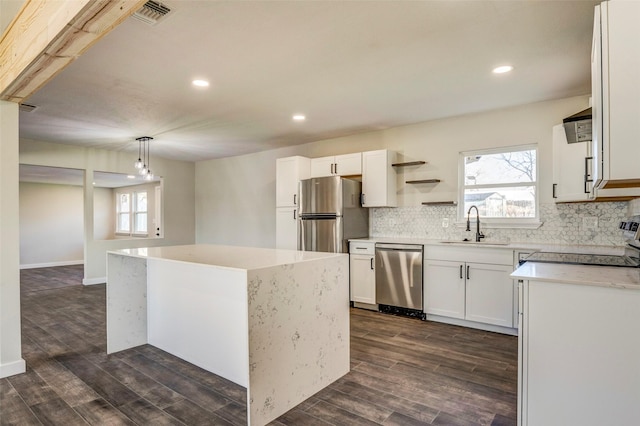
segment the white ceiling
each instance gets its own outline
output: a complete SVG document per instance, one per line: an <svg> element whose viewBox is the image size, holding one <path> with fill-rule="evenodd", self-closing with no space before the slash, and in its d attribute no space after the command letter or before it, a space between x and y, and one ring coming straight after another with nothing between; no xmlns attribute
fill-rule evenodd
<svg viewBox="0 0 640 426"><path fill-rule="evenodd" d="M590 59L593 7L598 1L180 1L164 1L173 11L154 27L130 17L25 102L38 109L20 114L20 134L22 138L137 152L136 136L154 136L151 148L153 156L194 161L242 154L446 117L528 103L590 93ZM507 75L491 74L492 67L509 63L516 68ZM205 90L190 86L193 78L207 78L212 85ZM300 124L290 120L293 113L306 113L308 120Z"/></svg>

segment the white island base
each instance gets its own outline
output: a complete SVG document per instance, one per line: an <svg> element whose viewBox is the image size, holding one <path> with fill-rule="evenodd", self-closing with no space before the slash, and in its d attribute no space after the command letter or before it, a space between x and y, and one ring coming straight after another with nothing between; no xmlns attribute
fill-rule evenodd
<svg viewBox="0 0 640 426"><path fill-rule="evenodd" d="M107 268L107 352L112 353L148 343L246 388L247 392L247 424L264 425L287 411L347 373L349 369L349 314L348 255L340 254L208 245L183 246L120 250L108 253Z"/></svg>

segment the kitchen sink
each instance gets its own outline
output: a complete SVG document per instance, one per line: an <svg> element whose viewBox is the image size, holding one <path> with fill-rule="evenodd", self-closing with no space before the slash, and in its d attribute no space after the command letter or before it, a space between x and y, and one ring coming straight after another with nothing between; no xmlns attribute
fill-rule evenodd
<svg viewBox="0 0 640 426"><path fill-rule="evenodd" d="M440 243L447 244L454 244L477 245L509 245L510 243L511 242L501 241L491 241L493 240L486 241L482 241L478 242L474 241L454 240L442 240L444 241L440 241Z"/></svg>

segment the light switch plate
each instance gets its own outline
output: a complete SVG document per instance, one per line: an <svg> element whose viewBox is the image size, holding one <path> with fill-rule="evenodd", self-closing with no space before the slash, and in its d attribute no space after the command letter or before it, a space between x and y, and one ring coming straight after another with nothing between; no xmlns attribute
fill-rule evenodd
<svg viewBox="0 0 640 426"><path fill-rule="evenodd" d="M449 219L447 218L443 218L442 221L442 227L444 228L448 228L449 226Z"/></svg>

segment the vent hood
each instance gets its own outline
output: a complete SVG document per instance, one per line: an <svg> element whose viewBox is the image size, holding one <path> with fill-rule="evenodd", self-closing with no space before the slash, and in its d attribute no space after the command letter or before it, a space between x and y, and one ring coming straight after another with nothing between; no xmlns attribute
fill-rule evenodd
<svg viewBox="0 0 640 426"><path fill-rule="evenodd" d="M566 133L567 143L589 142L592 141L592 109L588 108L564 119L563 124Z"/></svg>

